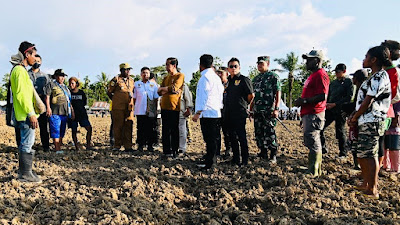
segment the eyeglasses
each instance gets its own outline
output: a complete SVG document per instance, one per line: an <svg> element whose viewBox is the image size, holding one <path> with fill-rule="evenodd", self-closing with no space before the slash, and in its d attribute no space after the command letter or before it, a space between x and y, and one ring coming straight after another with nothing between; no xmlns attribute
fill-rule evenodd
<svg viewBox="0 0 400 225"><path fill-rule="evenodd" d="M233 68L238 68L238 65L231 65L228 67L232 69Z"/></svg>
<svg viewBox="0 0 400 225"><path fill-rule="evenodd" d="M128 71L132 68L123 68L120 70L128 70Z"/></svg>

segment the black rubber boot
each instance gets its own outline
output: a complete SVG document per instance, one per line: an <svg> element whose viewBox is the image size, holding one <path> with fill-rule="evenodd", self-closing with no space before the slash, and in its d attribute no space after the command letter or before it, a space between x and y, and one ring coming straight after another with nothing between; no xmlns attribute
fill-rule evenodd
<svg viewBox="0 0 400 225"><path fill-rule="evenodd" d="M40 183L42 182L40 178L32 171L32 166L34 154L34 152L28 153L24 152L20 152L19 155L20 166L19 170L18 179L23 182L27 182Z"/></svg>

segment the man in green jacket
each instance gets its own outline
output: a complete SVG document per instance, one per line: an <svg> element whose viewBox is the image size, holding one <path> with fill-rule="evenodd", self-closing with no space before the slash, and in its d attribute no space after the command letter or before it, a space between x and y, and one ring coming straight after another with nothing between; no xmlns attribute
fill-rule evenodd
<svg viewBox="0 0 400 225"><path fill-rule="evenodd" d="M38 122L34 107L34 88L32 82L26 69L27 65L32 66L36 61L36 49L34 44L24 41L20 45L18 54L11 57L11 62L14 66L11 72L10 78L14 111L15 112L16 126L20 129L21 139L20 143L18 143L19 149L19 170L18 179L24 182L31 182L40 183L41 180L36 173L32 171L32 163L35 151L32 149L35 139L35 131L34 129L38 127Z"/></svg>

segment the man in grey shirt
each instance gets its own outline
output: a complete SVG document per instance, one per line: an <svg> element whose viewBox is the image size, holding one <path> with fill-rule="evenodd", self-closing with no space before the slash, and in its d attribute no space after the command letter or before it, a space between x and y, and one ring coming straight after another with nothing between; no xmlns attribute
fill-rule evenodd
<svg viewBox="0 0 400 225"><path fill-rule="evenodd" d="M35 88L35 89L42 100L44 103L45 101L46 96L44 93L44 89L46 85L50 82L50 78L49 75L44 73L39 69L41 65L42 61L41 55L36 54L37 61L28 72L29 75ZM46 116L46 112L42 114L41 114L38 119L40 131L40 136L43 149L45 152L49 151L49 142L48 121L48 117Z"/></svg>
<svg viewBox="0 0 400 225"><path fill-rule="evenodd" d="M181 109L179 115L179 153L183 153L183 155L186 151L187 145L187 135L186 122L187 118L191 115L191 110L193 107L192 95L187 85L184 82L183 87L183 92L181 96L181 105L180 103Z"/></svg>

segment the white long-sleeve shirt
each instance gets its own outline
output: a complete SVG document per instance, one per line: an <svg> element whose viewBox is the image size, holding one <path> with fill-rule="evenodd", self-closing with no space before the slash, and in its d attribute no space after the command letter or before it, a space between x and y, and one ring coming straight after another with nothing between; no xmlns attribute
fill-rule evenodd
<svg viewBox="0 0 400 225"><path fill-rule="evenodd" d="M224 88L221 81L220 77L215 73L213 69L209 68L201 71L201 77L198 82L196 91L195 112L202 111L200 117L201 118L221 118L221 110L223 107L223 96Z"/></svg>
<svg viewBox="0 0 400 225"><path fill-rule="evenodd" d="M137 100L135 100L135 104L134 115L146 115L147 105L147 100L153 100L159 98L159 96L157 92L158 88L157 84L156 83L152 81L148 81L145 83L142 81L136 81L134 87L134 89L133 98Z"/></svg>

